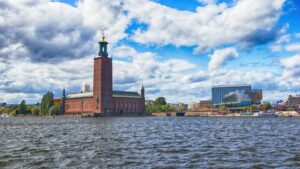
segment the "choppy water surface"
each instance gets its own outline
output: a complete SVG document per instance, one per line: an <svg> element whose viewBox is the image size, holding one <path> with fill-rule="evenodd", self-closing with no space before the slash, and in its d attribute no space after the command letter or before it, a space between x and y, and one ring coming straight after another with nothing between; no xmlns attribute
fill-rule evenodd
<svg viewBox="0 0 300 169"><path fill-rule="evenodd" d="M38 168L42 167L53 168L276 168L300 168L300 118L213 118L195 117L191 118L185 117L125 117L103 118L72 118L61 117L57 118L20 118L0 119L0 168Z"/></svg>

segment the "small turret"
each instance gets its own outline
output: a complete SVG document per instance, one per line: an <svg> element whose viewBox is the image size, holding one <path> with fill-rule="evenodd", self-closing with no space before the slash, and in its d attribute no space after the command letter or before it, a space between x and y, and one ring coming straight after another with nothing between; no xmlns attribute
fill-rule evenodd
<svg viewBox="0 0 300 169"><path fill-rule="evenodd" d="M104 30L103 29L102 39L99 43L99 51L98 56L104 57L108 57L107 47L108 43L105 38L106 38L104 34Z"/></svg>
<svg viewBox="0 0 300 169"><path fill-rule="evenodd" d="M145 90L143 85L142 84L141 93L142 98L145 98Z"/></svg>
<svg viewBox="0 0 300 169"><path fill-rule="evenodd" d="M66 94L65 89L63 89L62 94L61 101L60 114L64 114L65 112L65 106Z"/></svg>

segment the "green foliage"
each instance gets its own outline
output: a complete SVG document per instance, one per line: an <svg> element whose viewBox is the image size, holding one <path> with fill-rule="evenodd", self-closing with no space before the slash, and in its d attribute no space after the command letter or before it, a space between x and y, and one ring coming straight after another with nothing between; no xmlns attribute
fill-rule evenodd
<svg viewBox="0 0 300 169"><path fill-rule="evenodd" d="M52 92L47 92L43 97L41 103L41 115L47 115L51 114L51 107L52 107L54 103L53 100L53 96L54 96Z"/></svg>
<svg viewBox="0 0 300 169"><path fill-rule="evenodd" d="M57 115L59 115L60 109L61 104L58 102L54 102L54 104L52 108L51 107L51 111L50 111L52 116Z"/></svg>
<svg viewBox="0 0 300 169"><path fill-rule="evenodd" d="M254 112L258 111L258 109L256 105L252 105L251 108L252 112Z"/></svg>
<svg viewBox="0 0 300 169"><path fill-rule="evenodd" d="M155 104L158 105L166 105L166 99L163 97L159 97L155 100Z"/></svg>
<svg viewBox="0 0 300 169"><path fill-rule="evenodd" d="M226 111L226 106L224 105L222 105L218 108L222 111Z"/></svg>
<svg viewBox="0 0 300 169"><path fill-rule="evenodd" d="M159 107L159 111L163 112L167 112L174 111L174 108L172 106L168 105L160 105Z"/></svg>
<svg viewBox="0 0 300 169"><path fill-rule="evenodd" d="M27 107L24 100L22 100L18 107L18 114L24 114L28 113L27 108Z"/></svg>
<svg viewBox="0 0 300 169"><path fill-rule="evenodd" d="M264 110L268 110L272 109L272 105L268 102L264 102L263 104Z"/></svg>
<svg viewBox="0 0 300 169"><path fill-rule="evenodd" d="M40 115L40 106L36 105L38 106L33 106L32 110L32 114L33 116L37 116Z"/></svg>
<svg viewBox="0 0 300 169"><path fill-rule="evenodd" d="M185 110L185 108L182 104L181 106L180 104L179 109L180 112L184 112Z"/></svg>
<svg viewBox="0 0 300 169"><path fill-rule="evenodd" d="M244 113L245 112L249 112L250 111L250 107L246 106L244 107L243 108Z"/></svg>
<svg viewBox="0 0 300 169"><path fill-rule="evenodd" d="M0 114L8 114L15 115L16 111L18 108L6 107L2 107L4 108L0 108Z"/></svg>
<svg viewBox="0 0 300 169"><path fill-rule="evenodd" d="M166 101L164 97L159 97L155 100L154 104L146 104L146 111L151 113L156 112L167 112L174 111L174 108L171 106L166 104Z"/></svg>

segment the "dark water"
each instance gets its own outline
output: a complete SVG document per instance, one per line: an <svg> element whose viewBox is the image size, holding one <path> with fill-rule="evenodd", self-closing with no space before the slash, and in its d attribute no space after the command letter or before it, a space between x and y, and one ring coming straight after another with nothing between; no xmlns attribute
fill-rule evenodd
<svg viewBox="0 0 300 169"><path fill-rule="evenodd" d="M0 119L0 168L121 168L294 168L300 168L300 118L216 118L194 117L190 118L184 117L137 117L93 118L87 119L58 117L60 118L22 118Z"/></svg>

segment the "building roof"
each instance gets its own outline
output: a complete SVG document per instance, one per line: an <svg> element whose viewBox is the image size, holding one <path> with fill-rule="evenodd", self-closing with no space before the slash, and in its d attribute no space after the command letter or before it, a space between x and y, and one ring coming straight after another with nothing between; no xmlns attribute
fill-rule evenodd
<svg viewBox="0 0 300 169"><path fill-rule="evenodd" d="M89 97L93 97L93 92L84 92L82 93L75 93L69 94L67 95L67 99L83 98Z"/></svg>
<svg viewBox="0 0 300 169"><path fill-rule="evenodd" d="M119 91L113 91L113 97L130 98L142 98L142 97L139 93L135 92ZM67 95L67 99L83 98L92 97L93 97L93 92L84 92L82 93L75 93L69 94Z"/></svg>
<svg viewBox="0 0 300 169"><path fill-rule="evenodd" d="M60 101L62 99L60 98L53 98L53 101Z"/></svg>
<svg viewBox="0 0 300 169"><path fill-rule="evenodd" d="M120 91L113 91L113 97L117 97L128 98L142 98L142 97L138 92L134 92Z"/></svg>
<svg viewBox="0 0 300 169"><path fill-rule="evenodd" d="M220 88L225 87L223 88L228 87L243 87L248 86L246 87L251 87L251 85L249 84L237 84L235 85L213 85L212 88Z"/></svg>

